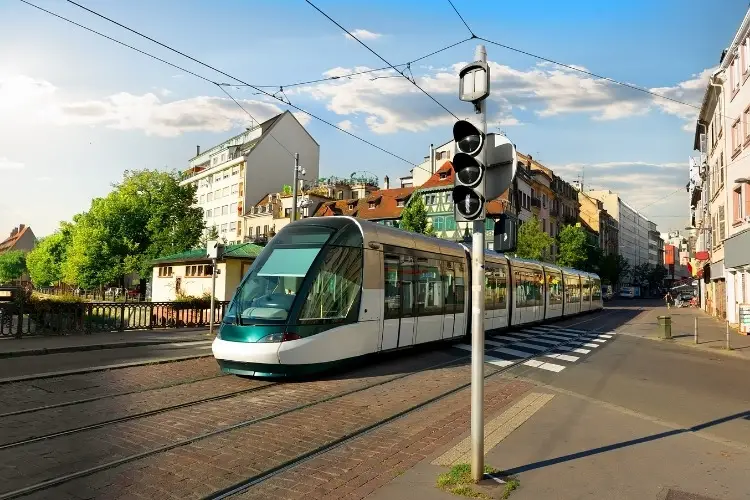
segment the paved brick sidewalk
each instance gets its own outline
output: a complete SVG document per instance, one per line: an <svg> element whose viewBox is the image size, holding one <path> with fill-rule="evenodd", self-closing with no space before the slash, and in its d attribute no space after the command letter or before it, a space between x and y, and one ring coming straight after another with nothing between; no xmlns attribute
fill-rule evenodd
<svg viewBox="0 0 750 500"><path fill-rule="evenodd" d="M671 342L681 345L693 347L743 358L750 360L750 336L738 334L736 329L730 328L730 341L731 351L725 351L726 339L726 322L707 315L704 311L696 308L672 308L660 307L643 312L627 323L617 328L618 333L626 334L651 339L661 339L661 332L658 328L658 316L671 316L671 331L672 337ZM696 317L698 322L698 345L694 341L694 330Z"/></svg>
<svg viewBox="0 0 750 500"><path fill-rule="evenodd" d="M210 340L208 329L173 329L158 331L136 331L101 333L86 335L45 336L26 337L21 339L11 338L0 339L0 358L60 353L123 347L130 347L179 342Z"/></svg>

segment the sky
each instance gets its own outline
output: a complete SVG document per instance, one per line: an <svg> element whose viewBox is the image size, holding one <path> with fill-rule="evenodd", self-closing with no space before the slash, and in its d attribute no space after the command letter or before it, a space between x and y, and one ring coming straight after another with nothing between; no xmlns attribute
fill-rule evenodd
<svg viewBox="0 0 750 500"><path fill-rule="evenodd" d="M252 119L213 83L239 83L61 0L28 0L35 4L183 68L178 70L15 0L0 1L0 237L21 223L31 226L38 238L52 233L64 221L89 207L92 198L105 196L128 169L184 170L199 144L204 151L242 130ZM269 92L396 155L391 156L294 109L290 109L321 146L320 174L347 177L357 171L398 179L427 155L430 145L448 142L455 118L392 69L301 85L292 84L388 66L303 0L159 0L80 0L81 4L244 81ZM485 42L492 78L488 109L488 132L504 132L517 146L570 182L582 175L586 189L611 189L657 224L660 231L683 229L688 223L687 181L697 110ZM677 0L494 2L456 0L452 1L476 36L699 106L704 95L707 78L732 39L748 8L746 0L721 0L722 8L707 9L704 0ZM316 5L393 65L412 61L471 36L447 0L375 1L313 0ZM472 60L478 40L470 40L400 69L460 119L472 116L472 105L459 101L457 70ZM257 120L264 120L289 107L244 85L223 87Z"/></svg>

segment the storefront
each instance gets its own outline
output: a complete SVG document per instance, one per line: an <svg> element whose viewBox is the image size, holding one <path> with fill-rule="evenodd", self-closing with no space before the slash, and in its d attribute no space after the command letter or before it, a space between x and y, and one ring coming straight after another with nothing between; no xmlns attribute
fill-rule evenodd
<svg viewBox="0 0 750 500"><path fill-rule="evenodd" d="M728 304L727 318L731 323L736 324L740 322L739 314L740 306L750 304L750 230L746 230L730 237L724 241L725 255L724 262L728 272L727 300Z"/></svg>

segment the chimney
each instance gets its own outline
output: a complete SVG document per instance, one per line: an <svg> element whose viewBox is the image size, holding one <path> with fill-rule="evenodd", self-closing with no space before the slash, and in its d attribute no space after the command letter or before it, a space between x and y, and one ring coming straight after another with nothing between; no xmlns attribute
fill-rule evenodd
<svg viewBox="0 0 750 500"><path fill-rule="evenodd" d="M24 231L22 230L25 228L25 224L20 224L18 230L18 232Z"/></svg>
<svg viewBox="0 0 750 500"><path fill-rule="evenodd" d="M196 156L199 156L200 154L200 145L196 145Z"/></svg>
<svg viewBox="0 0 750 500"><path fill-rule="evenodd" d="M431 170L430 173L433 174L435 173L435 155L434 146L432 143L430 146L430 166Z"/></svg>
<svg viewBox="0 0 750 500"><path fill-rule="evenodd" d="M389 178L386 174L386 176L384 176L384 189L387 190L390 188L389 183Z"/></svg>
<svg viewBox="0 0 750 500"><path fill-rule="evenodd" d="M18 231L18 229L14 227L11 232L10 235L10 237L12 237L16 235Z"/></svg>

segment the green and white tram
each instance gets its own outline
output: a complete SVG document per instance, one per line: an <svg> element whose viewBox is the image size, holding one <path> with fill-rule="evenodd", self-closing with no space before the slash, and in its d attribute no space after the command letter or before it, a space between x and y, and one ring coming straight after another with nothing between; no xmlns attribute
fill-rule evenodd
<svg viewBox="0 0 750 500"><path fill-rule="evenodd" d="M224 372L259 377L296 375L320 371L357 358L431 342L463 340L470 331L470 250L462 244L425 236L349 217L305 218L285 226L263 250L239 285L212 346L214 356ZM568 316L602 308L601 283L596 275L537 262L510 258L488 251L486 255L485 330L492 331Z"/></svg>

